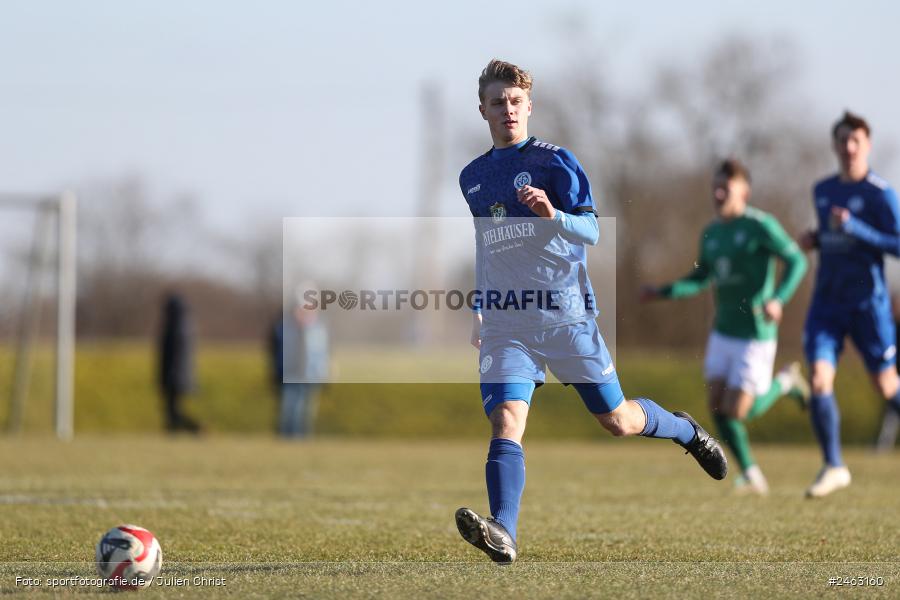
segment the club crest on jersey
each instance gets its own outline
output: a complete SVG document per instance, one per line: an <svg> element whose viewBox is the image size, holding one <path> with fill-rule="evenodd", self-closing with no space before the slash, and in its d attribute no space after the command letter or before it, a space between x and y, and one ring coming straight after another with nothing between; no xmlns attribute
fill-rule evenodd
<svg viewBox="0 0 900 600"><path fill-rule="evenodd" d="M513 182L516 190L521 189L521 188L531 184L532 180L530 173L526 171L527 172L522 172L516 175Z"/></svg>
<svg viewBox="0 0 900 600"><path fill-rule="evenodd" d="M816 199L816 203L818 207L823 208L827 207L829 200L827 197L819 197Z"/></svg>
<svg viewBox="0 0 900 600"><path fill-rule="evenodd" d="M491 355L486 355L482 360L480 366L480 371L483 375L492 367L493 360Z"/></svg>
<svg viewBox="0 0 900 600"><path fill-rule="evenodd" d="M734 244L737 246L741 246L746 240L746 233L743 231L737 231L734 236Z"/></svg>
<svg viewBox="0 0 900 600"><path fill-rule="evenodd" d="M859 213L863 209L864 205L864 201L862 197L858 196L852 196L848 202L848 207L851 212L855 213Z"/></svg>
<svg viewBox="0 0 900 600"><path fill-rule="evenodd" d="M489 208L493 222L496 223L502 223L505 219L507 214L505 206L502 203L498 202L489 207Z"/></svg>

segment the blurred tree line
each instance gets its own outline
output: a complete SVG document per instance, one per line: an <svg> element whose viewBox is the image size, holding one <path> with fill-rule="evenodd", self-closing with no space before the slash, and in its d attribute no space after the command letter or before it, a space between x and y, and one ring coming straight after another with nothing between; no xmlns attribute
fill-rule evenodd
<svg viewBox="0 0 900 600"><path fill-rule="evenodd" d="M604 70L602 61L585 60L588 50L576 46L580 59L565 63L578 66L551 76L536 72L531 133L575 151L592 181L600 215L617 217L617 340L619 347L658 346L703 348L714 311L711 292L688 300L641 305L636 301L642 283L662 284L689 273L696 259L700 232L712 219L711 178L714 165L730 155L748 164L753 180L751 204L774 214L792 236L814 225L811 191L814 181L837 170L830 148L830 127L839 114L819 118L797 83L802 80L797 49L781 39L726 38L708 50L696 64L666 63L652 75L649 90L636 97L623 94L617 81ZM781 338L784 347L798 348L816 266L815 257L811 256L810 271L785 312ZM874 169L885 166L892 153L889 143L877 138L873 155Z"/></svg>
<svg viewBox="0 0 900 600"><path fill-rule="evenodd" d="M260 340L281 309L282 249L280 220L265 224L256 223L249 231L225 235L208 226L199 200L187 193L164 198L136 174L87 180L78 186L78 220L76 329L79 339L114 338L145 338L158 332L164 296L173 291L187 300L198 335L206 339ZM13 337L22 325L22 304L31 240L26 234L19 243L4 248L13 267L3 272L4 280L0 285L0 339ZM42 334L52 336L55 331L55 298L49 293L54 287L55 263L46 265L41 273L40 322ZM21 227L28 230L31 214L21 218Z"/></svg>
<svg viewBox="0 0 900 600"><path fill-rule="evenodd" d="M187 194L168 199L153 198L145 182L134 176L88 182L80 194L77 326L79 337L140 337L157 330L164 295L171 290L185 296L200 336L215 339L260 339L268 323L279 314L281 303L281 223L277 222L246 237L226 237L204 226L204 217L197 199Z"/></svg>

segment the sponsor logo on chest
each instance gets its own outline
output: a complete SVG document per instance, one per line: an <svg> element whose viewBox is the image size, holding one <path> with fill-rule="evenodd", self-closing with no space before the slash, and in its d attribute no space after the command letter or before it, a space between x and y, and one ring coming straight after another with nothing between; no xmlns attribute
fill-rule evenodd
<svg viewBox="0 0 900 600"><path fill-rule="evenodd" d="M507 213L504 204L497 202L490 206L489 209L493 223L499 224L505 221Z"/></svg>

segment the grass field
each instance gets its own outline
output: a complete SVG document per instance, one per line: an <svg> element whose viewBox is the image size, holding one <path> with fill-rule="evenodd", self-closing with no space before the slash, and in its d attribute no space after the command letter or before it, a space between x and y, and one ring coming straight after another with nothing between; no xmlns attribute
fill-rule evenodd
<svg viewBox="0 0 900 600"><path fill-rule="evenodd" d="M483 480L485 441L343 441L326 439L292 444L259 437L210 436L204 439L84 436L67 445L37 436L0 440L0 594L89 597L101 593L82 588L49 589L49 577L93 576L93 548L103 531L126 521L152 529L163 545L163 576L224 578L226 586L154 586L141 597L538 598L836 597L847 589L829 586L829 577L881 576L884 585L854 591L867 599L900 597L900 482L897 455L875 456L852 449L846 455L855 478L852 487L820 501L803 500L801 493L818 468L817 451L807 446L763 446L756 452L773 488L770 498L733 496L730 481L714 482L673 444L656 440L621 440L615 443L533 441L527 444L528 478L520 524L520 561L510 567L497 567L458 537L451 517L456 507L486 508ZM16 586L16 576L41 578L42 587Z"/></svg>

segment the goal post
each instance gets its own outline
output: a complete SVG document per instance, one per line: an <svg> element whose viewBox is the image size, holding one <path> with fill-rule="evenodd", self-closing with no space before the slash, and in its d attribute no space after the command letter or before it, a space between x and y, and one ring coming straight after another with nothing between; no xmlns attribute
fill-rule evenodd
<svg viewBox="0 0 900 600"><path fill-rule="evenodd" d="M65 191L58 200L57 307L56 381L55 422L57 438L68 440L74 436L74 386L76 275L76 219L77 199L73 192Z"/></svg>
<svg viewBox="0 0 900 600"><path fill-rule="evenodd" d="M28 393L33 347L40 325L41 285L45 277L45 271L55 265L56 330L55 335L54 408L54 429L58 439L69 440L74 436L74 384L77 224L77 198L73 192L67 191L57 195L0 194L0 210L32 211L37 217L27 269L27 273L15 343L15 365L9 401L8 431L14 433L21 430ZM49 258L53 239L55 238L56 262L51 266Z"/></svg>

